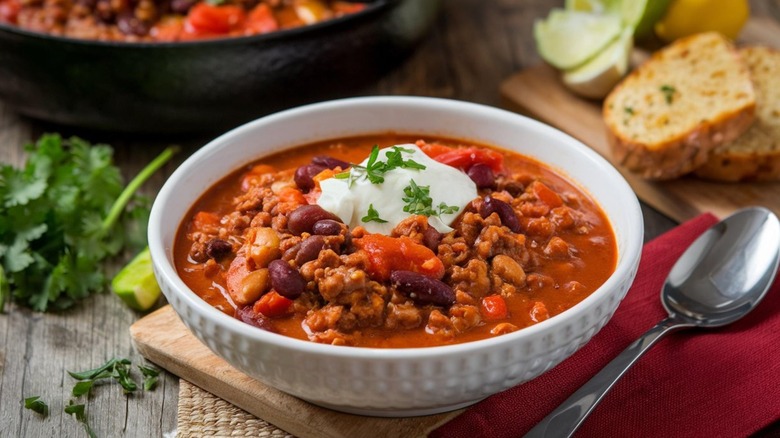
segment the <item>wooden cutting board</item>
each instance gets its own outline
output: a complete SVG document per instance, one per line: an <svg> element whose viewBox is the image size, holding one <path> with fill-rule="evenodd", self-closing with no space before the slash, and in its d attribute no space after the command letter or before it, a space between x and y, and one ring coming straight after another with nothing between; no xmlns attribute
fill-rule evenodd
<svg viewBox="0 0 780 438"><path fill-rule="evenodd" d="M601 116L601 102L580 98L568 91L561 82L559 73L547 65L540 65L520 72L507 79L501 86L502 95L513 109L556 127L578 139L615 164L611 156L606 137L606 129ZM721 218L740 208L755 205L767 207L780 216L780 183L715 183L688 177L666 182L649 182L616 165L641 200L677 221L682 222L704 212L710 212ZM750 19L742 33L738 44L760 44L780 48L780 25L771 19ZM635 58L642 58L641 54L635 52Z"/></svg>
<svg viewBox="0 0 780 438"><path fill-rule="evenodd" d="M413 438L427 436L428 432L458 415L462 410L424 417L392 418L367 417L342 413L316 406L270 387L245 375L214 354L186 328L171 306L168 305L138 320L130 328L130 333L138 351L149 360L170 372L270 423L300 438L383 437Z"/></svg>

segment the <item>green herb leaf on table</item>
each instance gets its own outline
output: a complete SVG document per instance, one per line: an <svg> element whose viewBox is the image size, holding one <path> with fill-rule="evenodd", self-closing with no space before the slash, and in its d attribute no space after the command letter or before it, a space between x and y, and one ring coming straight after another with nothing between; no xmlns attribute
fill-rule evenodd
<svg viewBox="0 0 780 438"><path fill-rule="evenodd" d="M144 381L143 386L145 391L150 391L154 389L158 381L158 378L160 371L156 369L142 365L138 365L138 367L144 377Z"/></svg>
<svg viewBox="0 0 780 438"><path fill-rule="evenodd" d="M96 434L92 430L88 422L87 418L84 404L74 404L74 400L70 400L68 405L64 407L64 412L70 415L73 415L79 423L82 423L88 436L91 438L96 438Z"/></svg>
<svg viewBox="0 0 780 438"><path fill-rule="evenodd" d="M27 158L24 166L18 169L8 164L0 165L0 265L3 269L11 298L38 311L66 308L94 293L103 291L107 281L101 265L104 260L117 255L126 247L134 246L137 251L145 245L144 232L149 209L149 200L135 193L140 186L176 152L170 147L143 170L124 190L119 168L113 165L113 150L108 145L92 145L78 138L64 139L55 134L41 136L37 143L26 145ZM0 311L3 296L9 296L0 290Z"/></svg>
<svg viewBox="0 0 780 438"><path fill-rule="evenodd" d="M48 406L45 402L40 399L40 396L32 396L24 399L24 407L33 411L45 417L48 415Z"/></svg>
<svg viewBox="0 0 780 438"><path fill-rule="evenodd" d="M76 383L72 390L72 395L78 397L89 393L95 381L93 380L84 380Z"/></svg>

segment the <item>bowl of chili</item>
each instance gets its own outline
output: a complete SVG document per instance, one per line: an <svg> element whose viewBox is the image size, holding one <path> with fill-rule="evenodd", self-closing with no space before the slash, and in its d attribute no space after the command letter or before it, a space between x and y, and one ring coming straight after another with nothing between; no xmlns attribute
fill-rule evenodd
<svg viewBox="0 0 780 438"><path fill-rule="evenodd" d="M330 13L330 17L307 25L281 26L282 20L270 28L252 21L254 9L244 10L232 5L212 6L207 3L179 1L190 4L189 17L169 26L148 24L160 27L159 35L176 35L151 41L148 37L122 38L115 36L132 25L120 25L123 12L111 11L115 24L100 26L104 30L87 32L86 36L60 29L54 34L10 24L1 16L15 0L0 0L0 97L9 107L27 116L66 125L102 130L136 133L220 132L268 113L311 102L357 94L407 57L435 20L440 1L381 0L365 3L347 13ZM242 23L240 28L221 26L222 21ZM199 32L187 33L193 19ZM226 8L234 8L236 17L221 12ZM268 3L263 1L253 3L257 9ZM132 22L139 11L131 11Z"/></svg>
<svg viewBox="0 0 780 438"><path fill-rule="evenodd" d="M419 97L371 97L339 100L306 106L264 117L224 134L195 153L167 180L152 208L148 239L155 271L165 296L191 331L217 354L253 378L312 403L349 413L384 416L426 415L460 408L540 375L575 352L606 324L629 288L638 267L643 237L643 222L637 198L622 176L604 159L572 137L538 122L503 110L470 103ZM404 187L395 194L385 191L346 212L361 190L374 190Z"/></svg>

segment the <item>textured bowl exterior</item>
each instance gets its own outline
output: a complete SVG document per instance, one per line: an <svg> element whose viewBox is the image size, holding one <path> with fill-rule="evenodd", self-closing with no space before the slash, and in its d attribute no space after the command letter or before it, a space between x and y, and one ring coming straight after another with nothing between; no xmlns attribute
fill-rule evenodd
<svg viewBox="0 0 780 438"><path fill-rule="evenodd" d="M35 33L0 23L0 99L18 112L32 117L62 124L104 130L138 133L220 132L274 111L320 100L355 95L401 61L423 37L437 15L440 0L379 0L359 13L304 27L256 36L176 43L125 43L78 40Z"/></svg>
<svg viewBox="0 0 780 438"><path fill-rule="evenodd" d="M643 234L643 224L638 201L625 180L605 160L574 139L541 123L499 109L450 100L410 97L373 97L341 100L302 107L259 119L217 138L188 159L168 180L154 203L149 230L149 241L156 275L166 297L191 331L218 355L247 374L285 392L323 406L351 413L382 416L426 415L463 407L540 375L574 353L608 322L633 281L639 263ZM190 206L206 187L243 164L273 152L316 140L389 131L439 135L493 144L537 158L564 174L593 196L606 212L617 235L619 258L616 271L603 286L579 304L561 314L526 329L487 340L449 346L412 349L372 349L324 345L293 339L256 329L218 311L199 298L176 276L171 251L176 231Z"/></svg>

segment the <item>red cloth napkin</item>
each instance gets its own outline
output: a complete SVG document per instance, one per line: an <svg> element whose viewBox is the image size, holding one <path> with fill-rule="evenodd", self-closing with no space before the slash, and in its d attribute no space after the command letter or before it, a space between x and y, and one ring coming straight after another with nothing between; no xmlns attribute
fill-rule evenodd
<svg viewBox="0 0 780 438"><path fill-rule="evenodd" d="M766 297L752 313L732 325L717 329L689 329L670 334L648 351L605 397L578 431L576 437L745 437L780 419L780 281L776 281ZM639 336L667 316L660 302L660 289L671 267L690 243L717 220L713 215L705 214L681 225L645 245L636 280L610 322L582 349L556 367L536 379L485 399L430 434L431 438L519 437L523 435Z"/></svg>

